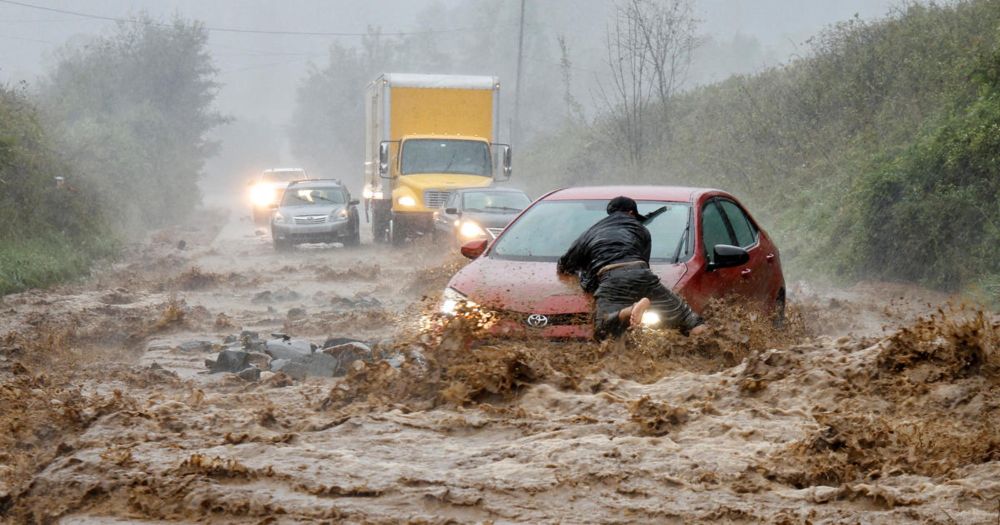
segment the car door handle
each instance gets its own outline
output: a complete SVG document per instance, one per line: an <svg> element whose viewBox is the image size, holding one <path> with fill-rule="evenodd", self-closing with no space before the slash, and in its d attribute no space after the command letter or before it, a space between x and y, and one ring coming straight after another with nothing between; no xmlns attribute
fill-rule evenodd
<svg viewBox="0 0 1000 525"><path fill-rule="evenodd" d="M752 274L752 270L748 268L743 270L740 273L741 276L745 278L749 278Z"/></svg>
<svg viewBox="0 0 1000 525"><path fill-rule="evenodd" d="M766 256L765 258L768 263L773 263L775 259L775 255L772 253L767 255Z"/></svg>

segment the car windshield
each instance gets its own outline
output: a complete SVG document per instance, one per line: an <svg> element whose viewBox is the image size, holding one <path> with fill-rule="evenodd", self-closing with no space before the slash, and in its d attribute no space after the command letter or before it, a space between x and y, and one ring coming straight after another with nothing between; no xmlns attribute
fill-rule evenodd
<svg viewBox="0 0 1000 525"><path fill-rule="evenodd" d="M505 191L507 192L491 191L477 191L463 193L463 211L473 212L494 213L513 213L520 212L530 204L530 200L524 193Z"/></svg>
<svg viewBox="0 0 1000 525"><path fill-rule="evenodd" d="M346 196L342 188L293 188L285 190L281 205L288 206L323 205L340 204L345 204L347 201Z"/></svg>
<svg viewBox="0 0 1000 525"><path fill-rule="evenodd" d="M426 139L411 139L404 142L401 163L401 174L436 173L449 173L491 176L491 164L488 146L485 142L472 140Z"/></svg>
<svg viewBox="0 0 1000 525"><path fill-rule="evenodd" d="M270 171L262 173L262 180L265 182L288 182L307 179L304 170L283 170L281 171Z"/></svg>
<svg viewBox="0 0 1000 525"><path fill-rule="evenodd" d="M588 200L570 201L552 200L537 203L526 211L520 218L510 225L498 241L491 255L501 259L536 261L554 261L561 257L575 240L592 225L607 215L606 208L608 200ZM651 261L670 262L679 254L679 261L689 258L690 232L685 235L690 217L688 204L674 202L638 201L639 213L646 214L666 205L666 210L646 224L652 238Z"/></svg>

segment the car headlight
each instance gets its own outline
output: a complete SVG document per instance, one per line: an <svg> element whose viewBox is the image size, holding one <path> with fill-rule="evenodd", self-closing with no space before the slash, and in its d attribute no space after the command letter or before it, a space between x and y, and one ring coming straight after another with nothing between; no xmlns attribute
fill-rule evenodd
<svg viewBox="0 0 1000 525"><path fill-rule="evenodd" d="M276 192L274 188L266 184L258 184L251 187L250 193L250 197L252 204L258 207L265 207L273 204L276 200Z"/></svg>
<svg viewBox="0 0 1000 525"><path fill-rule="evenodd" d="M476 223L471 221L465 221L461 226L459 232L462 237L469 238L474 238L483 236L487 233Z"/></svg>
<svg viewBox="0 0 1000 525"><path fill-rule="evenodd" d="M459 305L463 303L468 306L475 306L474 302L468 300L466 296L454 289L449 287L443 292L441 304L439 309L441 313L448 315L455 315L458 309Z"/></svg>
<svg viewBox="0 0 1000 525"><path fill-rule="evenodd" d="M350 214L346 208L345 207L330 214L332 217L338 220L346 220Z"/></svg>
<svg viewBox="0 0 1000 525"><path fill-rule="evenodd" d="M400 197L397 201L401 206L410 207L416 206L416 201L413 197L408 195L403 195L405 196Z"/></svg>
<svg viewBox="0 0 1000 525"><path fill-rule="evenodd" d="M279 212L275 212L273 218L274 223L279 224L284 223L285 221L285 217Z"/></svg>
<svg viewBox="0 0 1000 525"><path fill-rule="evenodd" d="M661 317L657 312L651 311L647 311L643 313L641 320L642 325L647 326L657 326L661 321Z"/></svg>

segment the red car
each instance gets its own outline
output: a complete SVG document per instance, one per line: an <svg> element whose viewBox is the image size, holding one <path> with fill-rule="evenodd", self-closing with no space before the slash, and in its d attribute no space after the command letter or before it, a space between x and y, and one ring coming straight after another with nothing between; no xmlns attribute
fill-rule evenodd
<svg viewBox="0 0 1000 525"><path fill-rule="evenodd" d="M485 240L471 241L462 247L462 254L475 260L452 277L444 293L441 308L444 313L453 313L461 302L473 302L478 308L498 314L497 331L514 334L533 333L547 337L585 338L592 336L592 298L580 288L575 279L559 279L555 262L581 233L606 215L607 201L621 194L635 199L642 215L664 206L668 207L646 225L652 235L651 268L663 282L684 297L699 313L711 299L736 293L760 305L764 311L780 316L784 313L785 287L777 248L759 225L732 194L712 189L658 186L610 186L560 189L543 196L526 209L490 244Z"/></svg>

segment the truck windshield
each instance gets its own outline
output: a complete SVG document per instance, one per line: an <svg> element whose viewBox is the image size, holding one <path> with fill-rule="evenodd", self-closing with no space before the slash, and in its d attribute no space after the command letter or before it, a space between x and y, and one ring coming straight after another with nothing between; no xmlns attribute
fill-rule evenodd
<svg viewBox="0 0 1000 525"><path fill-rule="evenodd" d="M539 202L527 210L519 219L512 223L498 240L492 254L495 258L534 261L554 261L563 255L577 237L606 215L607 200L590 200L568 201L552 200ZM681 262L690 257L689 248L690 243L686 235L689 218L689 204L674 202L638 201L639 213L649 213L663 206L668 208L645 225L651 234L651 262L672 262L676 254Z"/></svg>
<svg viewBox="0 0 1000 525"><path fill-rule="evenodd" d="M491 176L491 164L488 145L484 142L471 140L431 139L411 139L404 142L401 160L401 171L402 175L425 173L447 173Z"/></svg>

